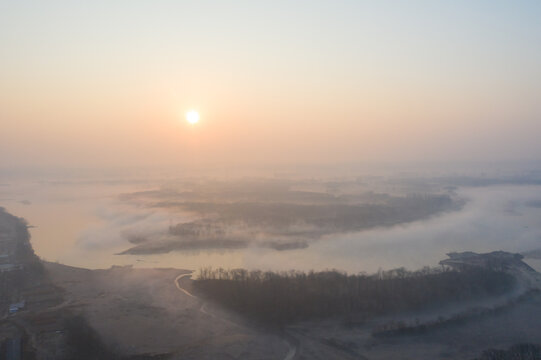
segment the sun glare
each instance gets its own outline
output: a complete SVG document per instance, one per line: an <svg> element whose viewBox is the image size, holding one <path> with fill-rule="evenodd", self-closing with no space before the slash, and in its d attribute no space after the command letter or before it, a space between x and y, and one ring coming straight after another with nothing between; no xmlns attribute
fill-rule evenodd
<svg viewBox="0 0 541 360"><path fill-rule="evenodd" d="M186 113L186 119L190 124L194 124L198 123L200 117L198 112L194 110L191 110Z"/></svg>

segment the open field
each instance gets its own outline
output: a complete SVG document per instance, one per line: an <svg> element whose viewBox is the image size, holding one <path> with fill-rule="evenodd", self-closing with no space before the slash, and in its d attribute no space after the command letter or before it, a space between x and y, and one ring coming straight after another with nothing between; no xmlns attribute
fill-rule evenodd
<svg viewBox="0 0 541 360"><path fill-rule="evenodd" d="M130 267L116 267L106 270L85 270L46 262L45 266L54 282L65 289L67 298L77 306L77 312L86 317L91 325L98 333L105 344L121 354L132 355L148 354L152 355L169 354L171 359L228 359L232 358L275 359L285 357L288 350L287 344L278 336L264 333L243 325L241 320L216 308L212 308L212 315L201 311L202 302L178 290L174 282L178 275L189 273L189 271L172 269L134 269ZM222 319L235 319L228 322ZM183 278L182 282L190 282Z"/></svg>

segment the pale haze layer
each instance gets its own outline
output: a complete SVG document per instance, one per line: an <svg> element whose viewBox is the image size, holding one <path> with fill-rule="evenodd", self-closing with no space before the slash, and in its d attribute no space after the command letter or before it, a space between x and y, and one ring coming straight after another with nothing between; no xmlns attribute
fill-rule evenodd
<svg viewBox="0 0 541 360"><path fill-rule="evenodd" d="M541 130L541 21L541 2L535 1L372 1L311 1L248 1L95 1L84 4L70 1L0 1L0 166L117 166L364 162L394 161L533 160L541 151L538 135ZM202 119L194 125L186 123L184 113L195 108Z"/></svg>

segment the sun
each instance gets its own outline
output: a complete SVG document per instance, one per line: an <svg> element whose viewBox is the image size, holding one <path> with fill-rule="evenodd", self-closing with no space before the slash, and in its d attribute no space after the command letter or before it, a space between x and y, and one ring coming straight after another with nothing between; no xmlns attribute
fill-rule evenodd
<svg viewBox="0 0 541 360"><path fill-rule="evenodd" d="M187 112L185 116L186 116L186 120L191 124L195 124L199 122L200 117L198 112L194 110L191 110Z"/></svg>

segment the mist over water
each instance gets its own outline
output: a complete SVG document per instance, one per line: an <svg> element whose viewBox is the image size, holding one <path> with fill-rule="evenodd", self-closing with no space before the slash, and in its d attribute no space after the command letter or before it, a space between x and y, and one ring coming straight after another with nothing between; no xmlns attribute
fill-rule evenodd
<svg viewBox="0 0 541 360"><path fill-rule="evenodd" d="M526 206L528 199L541 196L541 187L496 186L484 188L472 188L460 190L459 194L470 200L462 210L441 215L426 221L420 221L390 228L370 230L354 234L339 236L329 241L318 242L309 251L319 255L313 266L330 261L332 267L353 272L360 271L372 272L380 268L386 269L403 266L411 270L426 266L432 266L445 257L445 253L455 251L465 251L486 252L498 250L520 252L541 247L541 227L539 223L540 209ZM269 261L268 255L262 259Z"/></svg>
<svg viewBox="0 0 541 360"><path fill-rule="evenodd" d="M140 360L144 359L416 359L491 359L514 353L541 354L541 134L541 1L140 1L0 1L0 319L0 358Z"/></svg>
<svg viewBox="0 0 541 360"><path fill-rule="evenodd" d="M173 251L161 254L115 255L133 246L137 239L166 233L169 226L195 220L197 216L167 208L151 207L119 199L119 194L158 188L156 181L144 184L90 184L78 183L67 185L44 183L31 183L3 186L0 195L7 210L28 220L31 226L32 244L37 254L44 259L87 268L105 268L115 265L133 265L139 267L169 267L193 269L210 266L214 267L283 270L319 270L332 268L349 272L371 272L403 266L410 269L436 265L450 251L475 251L482 252L498 250L521 252L541 248L541 209L535 202L541 200L541 186L511 186L464 187L457 190L457 197L468 200L461 210L442 213L428 219L389 227L380 227L356 232L329 234L319 237L305 247L280 251L251 244L239 249L226 248Z"/></svg>

